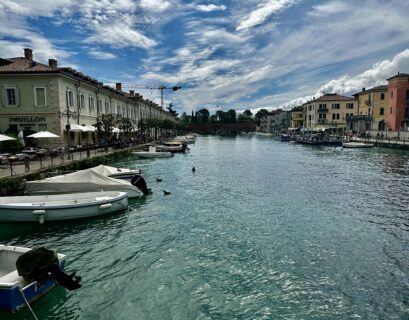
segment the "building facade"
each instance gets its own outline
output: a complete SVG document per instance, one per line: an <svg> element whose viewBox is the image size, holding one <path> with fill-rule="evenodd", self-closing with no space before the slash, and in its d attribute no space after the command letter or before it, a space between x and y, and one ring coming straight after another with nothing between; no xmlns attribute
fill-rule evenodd
<svg viewBox="0 0 409 320"><path fill-rule="evenodd" d="M126 118L131 120L136 131L140 120L154 118L176 122L175 116L164 110L158 105L131 91L127 93L123 91L121 84L117 83L115 88L106 85L90 77L70 68L58 67L56 59L49 59L48 65L42 64L33 60L33 51L25 48L23 57L0 59L0 132L16 133L22 130L35 132L40 131L50 131L60 136L60 140L53 140L54 145L67 146L67 141L71 140L72 144L96 142L95 126L104 114L112 114L116 120Z"/></svg>
<svg viewBox="0 0 409 320"><path fill-rule="evenodd" d="M290 127L294 129L303 127L304 119L303 112L303 108L301 107L297 107L290 111L291 116L290 117Z"/></svg>
<svg viewBox="0 0 409 320"><path fill-rule="evenodd" d="M357 114L347 119L348 125L354 132L360 133L364 133L367 131L384 131L386 128L386 120L388 116L388 85L381 85L370 89L362 88L362 91L353 95L358 101L358 110Z"/></svg>
<svg viewBox="0 0 409 320"><path fill-rule="evenodd" d="M346 119L357 114L358 108L358 103L356 99L349 97L339 95L335 93L326 94L316 99L309 101L302 105L304 118L304 128L319 129L347 129L347 123Z"/></svg>
<svg viewBox="0 0 409 320"><path fill-rule="evenodd" d="M260 131L266 133L276 133L280 132L285 131L289 128L290 120L290 113L287 111L283 111L282 109L278 109L272 111L267 114L262 116L260 119Z"/></svg>
<svg viewBox="0 0 409 320"><path fill-rule="evenodd" d="M406 132L409 128L409 74L403 73L398 73L398 74L388 79L388 109L387 126L389 130L396 131L405 130Z"/></svg>

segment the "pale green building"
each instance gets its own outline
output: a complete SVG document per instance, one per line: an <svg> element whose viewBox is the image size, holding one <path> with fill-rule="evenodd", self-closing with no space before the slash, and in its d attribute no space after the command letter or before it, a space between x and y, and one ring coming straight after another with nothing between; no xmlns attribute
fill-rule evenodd
<svg viewBox="0 0 409 320"><path fill-rule="evenodd" d="M113 114L116 119L125 117L131 119L135 125L134 130L137 130L138 124L141 119L155 118L176 121L175 116L154 103L144 98L132 90L128 93L123 91L121 83L117 83L115 88L110 87L90 77L70 68L58 67L56 59L49 59L48 65L42 64L33 60L33 53L31 49L24 49L24 57L10 58L0 58L0 132L17 132L21 130L32 131L49 131L59 135L60 139L49 139L45 144L66 147L69 133L71 145L96 142L95 124L103 114ZM70 124L68 132L66 126Z"/></svg>

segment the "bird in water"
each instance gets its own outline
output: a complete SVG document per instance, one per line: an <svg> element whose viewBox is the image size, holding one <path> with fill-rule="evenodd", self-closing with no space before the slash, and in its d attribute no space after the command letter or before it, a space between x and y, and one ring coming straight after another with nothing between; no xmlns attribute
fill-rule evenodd
<svg viewBox="0 0 409 320"><path fill-rule="evenodd" d="M192 170L193 174L196 170L195 167L193 167Z"/></svg>
<svg viewBox="0 0 409 320"><path fill-rule="evenodd" d="M172 193L169 191L164 190L163 189L164 195L169 195Z"/></svg>
<svg viewBox="0 0 409 320"><path fill-rule="evenodd" d="M157 178L156 181L158 182L162 182L162 179L161 178Z"/></svg>

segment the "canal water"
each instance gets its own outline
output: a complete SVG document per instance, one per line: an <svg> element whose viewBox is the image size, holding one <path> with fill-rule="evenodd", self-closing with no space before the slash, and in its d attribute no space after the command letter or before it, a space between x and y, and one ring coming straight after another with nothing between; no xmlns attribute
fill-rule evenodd
<svg viewBox="0 0 409 320"><path fill-rule="evenodd" d="M200 136L189 152L169 159L140 160L130 157L113 164L118 166L142 169L154 194L144 199L130 201L130 210L95 219L39 225L0 224L0 243L30 247L45 246L67 254L67 271L77 270L82 277L83 288L71 293L59 287L32 305L39 319L409 319L409 152L384 149L350 150L330 147L316 148L289 143L281 143L268 138L241 135L236 137ZM0 314L0 319L33 319L26 308L15 315ZM161 190L167 190L172 193L165 196Z"/></svg>

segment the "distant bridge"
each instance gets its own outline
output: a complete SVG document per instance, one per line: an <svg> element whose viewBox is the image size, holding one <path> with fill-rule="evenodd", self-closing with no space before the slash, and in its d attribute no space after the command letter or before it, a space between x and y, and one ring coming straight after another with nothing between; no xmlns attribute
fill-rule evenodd
<svg viewBox="0 0 409 320"><path fill-rule="evenodd" d="M188 126L188 130L194 132L202 134L236 134L244 131L249 132L256 131L256 123L210 123L206 124L194 123L190 123Z"/></svg>

